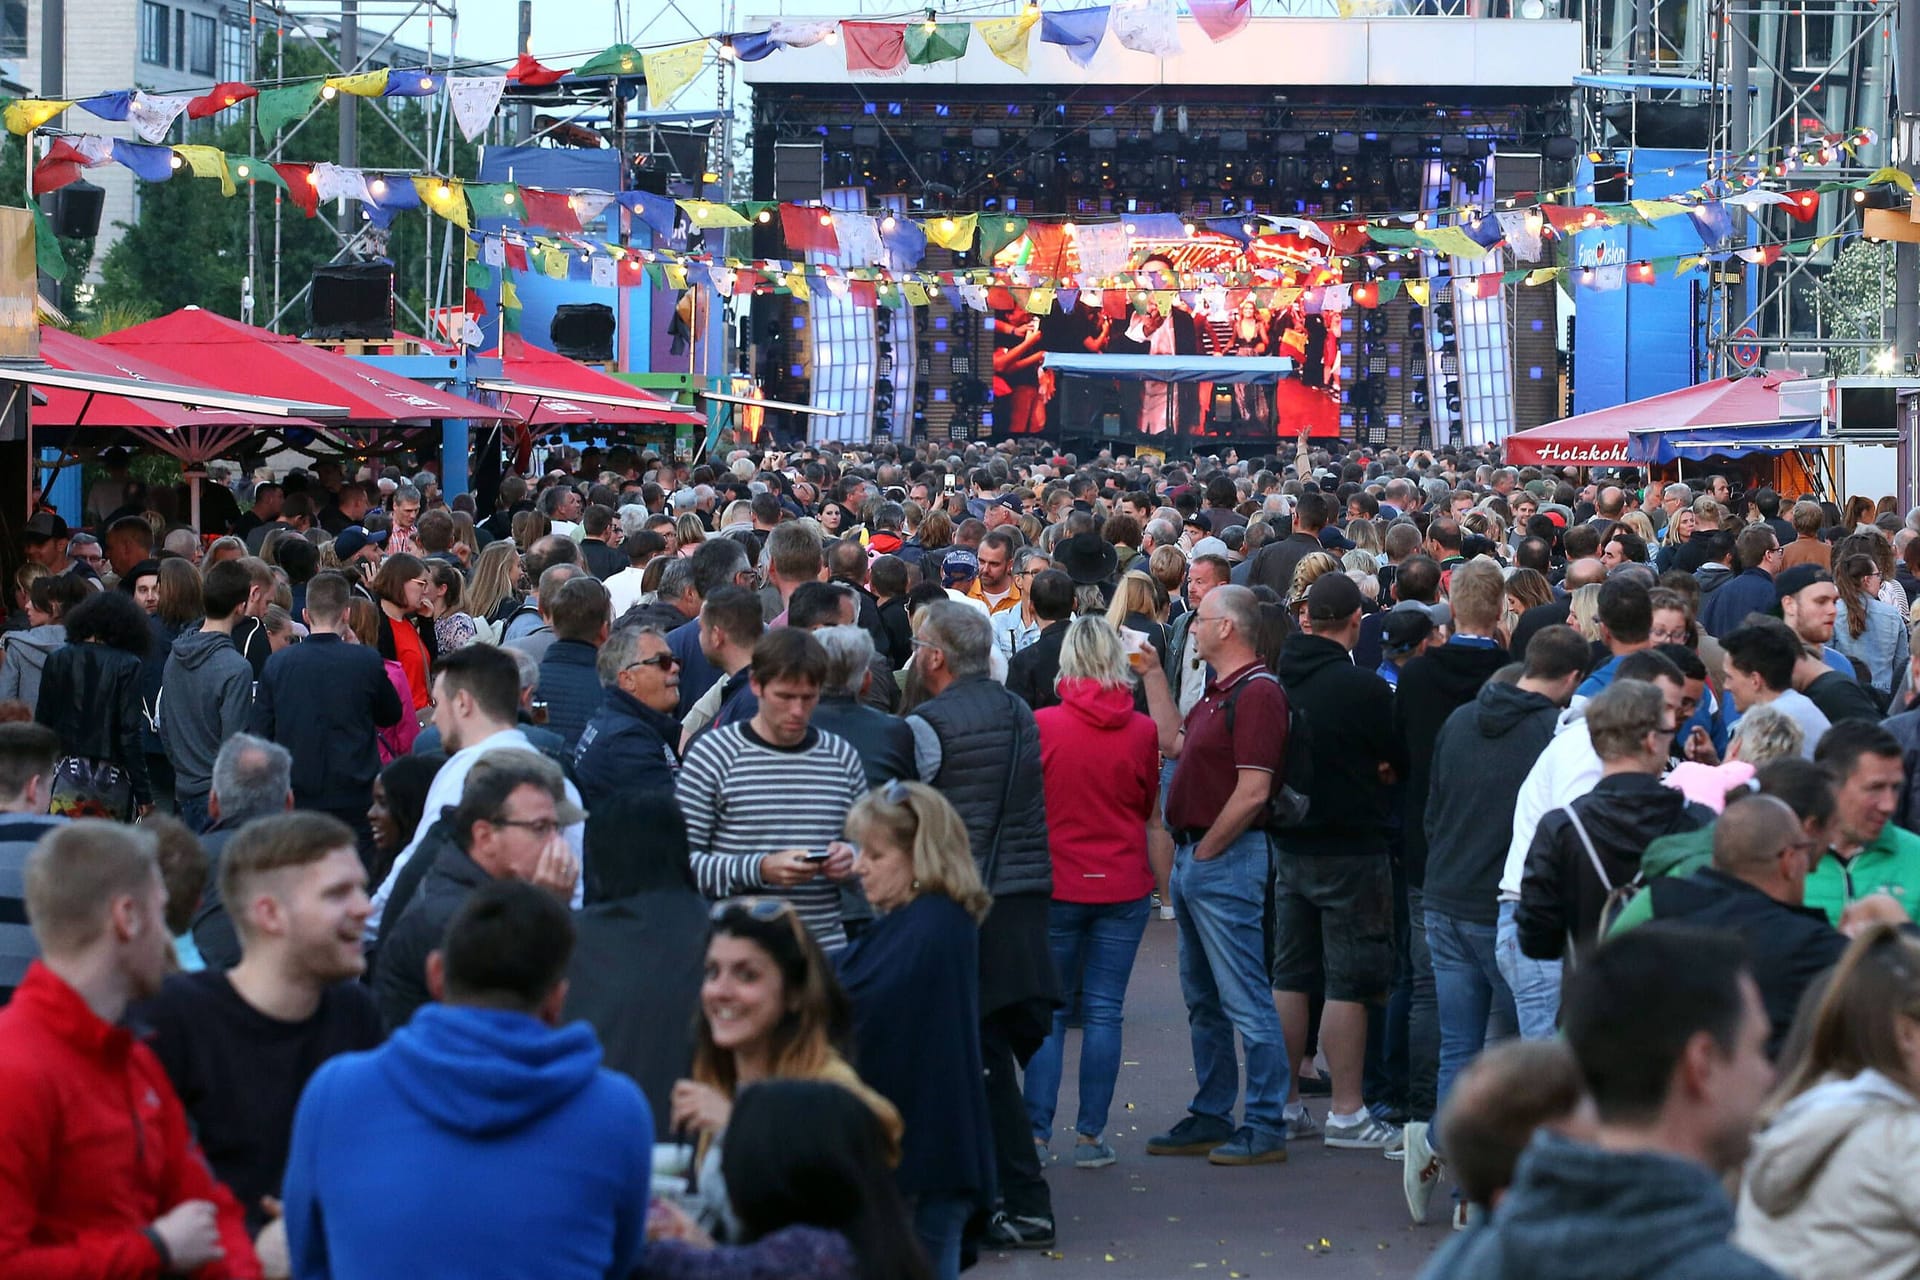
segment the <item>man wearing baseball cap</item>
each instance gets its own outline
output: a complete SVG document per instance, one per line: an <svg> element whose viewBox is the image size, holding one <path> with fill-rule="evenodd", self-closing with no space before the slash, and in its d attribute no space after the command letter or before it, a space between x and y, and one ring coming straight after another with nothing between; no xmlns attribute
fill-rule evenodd
<svg viewBox="0 0 1920 1280"><path fill-rule="evenodd" d="M1377 674L1355 667L1350 654L1359 637L1362 599L1358 586L1343 572L1318 578L1307 591L1307 633L1288 637L1277 670L1291 705L1303 712L1312 737L1311 804L1304 822L1276 834L1273 885L1274 950L1270 975L1289 1046L1305 1045L1311 996L1324 985L1325 1005L1319 1036L1332 1074L1333 1097L1324 1142L1337 1149L1384 1150L1399 1135L1396 1127L1375 1119L1364 1104L1361 1081L1369 1006L1383 1002L1391 985L1394 965L1394 904L1385 823L1389 806L1383 788L1406 770L1393 730L1393 692ZM1290 1130L1298 1112L1289 1108Z"/></svg>
<svg viewBox="0 0 1920 1280"><path fill-rule="evenodd" d="M1385 613L1382 634L1382 660L1376 672L1391 688L1397 688L1401 669L1426 650L1435 632L1435 625L1432 615L1424 609L1396 609Z"/></svg>
<svg viewBox="0 0 1920 1280"><path fill-rule="evenodd" d="M1851 659L1831 645L1837 616L1838 588L1830 572L1816 565L1802 563L1780 571L1775 581L1781 616L1805 645L1817 652L1829 667L1850 679L1856 678Z"/></svg>
<svg viewBox="0 0 1920 1280"><path fill-rule="evenodd" d="M42 511L33 515L24 525L22 536L26 558L47 568L51 573L58 574L70 571L75 566L67 551L70 532L65 520L53 512Z"/></svg>

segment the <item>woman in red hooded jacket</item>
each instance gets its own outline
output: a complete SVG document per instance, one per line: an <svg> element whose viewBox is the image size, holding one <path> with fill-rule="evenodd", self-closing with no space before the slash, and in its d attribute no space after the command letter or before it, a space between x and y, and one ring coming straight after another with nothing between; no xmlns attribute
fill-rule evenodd
<svg viewBox="0 0 1920 1280"><path fill-rule="evenodd" d="M1154 721L1134 708L1134 675L1120 630L1100 616L1083 616L1072 623L1063 643L1057 685L1060 704L1037 712L1053 879L1050 932L1054 961L1065 985L1078 976L1083 1024L1074 1163L1083 1169L1111 1165L1117 1156L1102 1137L1121 1060L1122 1005L1156 880L1150 848L1165 859L1172 853L1158 811L1159 737ZM1067 1009L1057 1010L1051 1035L1027 1066L1025 1096L1037 1143L1046 1144L1051 1133L1060 1078Z"/></svg>

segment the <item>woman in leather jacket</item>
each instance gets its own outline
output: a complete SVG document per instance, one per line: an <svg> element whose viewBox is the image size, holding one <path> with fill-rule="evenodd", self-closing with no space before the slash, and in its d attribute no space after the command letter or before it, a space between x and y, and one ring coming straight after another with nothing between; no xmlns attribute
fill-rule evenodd
<svg viewBox="0 0 1920 1280"><path fill-rule="evenodd" d="M143 665L151 640L147 615L129 595L116 591L97 591L65 614L68 642L47 659L35 718L59 734L63 752L56 776L54 811L76 816L110 817L125 821L152 809L152 795L141 736L144 717L142 705ZM74 797L70 782L76 777L86 781L79 791L95 797L114 796L105 807L91 802L86 794ZM130 786L118 787L114 770L123 773ZM63 811L62 796L72 799Z"/></svg>

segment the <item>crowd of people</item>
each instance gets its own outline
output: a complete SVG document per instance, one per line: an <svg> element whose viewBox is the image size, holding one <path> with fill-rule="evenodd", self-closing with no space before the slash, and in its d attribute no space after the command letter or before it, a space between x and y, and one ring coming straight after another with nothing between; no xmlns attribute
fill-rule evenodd
<svg viewBox="0 0 1920 1280"><path fill-rule="evenodd" d="M233 1277L434 1274L952 1279L983 1251L1057 1246L1050 1181L1147 1157L1278 1165L1296 1141L1396 1162L1414 1223L1449 1182L1456 1230L1430 1275L1902 1276L1919 1240L1901 1188L1920 1107L1920 836L1915 836L1920 513L1641 478L1504 468L1466 451L1317 450L1302 435L1291 457L1153 463L995 448L740 453L694 465L628 447L558 454L544 476L505 475L489 511L419 475L324 462L210 503L204 530L174 522L167 493L94 485L87 531L33 514L0 665L0 1275ZM1132 969L1149 926L1172 929L1190 1033L1194 1095L1138 1147L1110 1126ZM1056 1112L1071 1037L1079 1075L1071 1124Z"/></svg>

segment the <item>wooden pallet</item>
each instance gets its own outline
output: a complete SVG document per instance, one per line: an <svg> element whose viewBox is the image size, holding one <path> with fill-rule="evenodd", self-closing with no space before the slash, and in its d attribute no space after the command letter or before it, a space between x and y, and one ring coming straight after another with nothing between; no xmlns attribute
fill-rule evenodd
<svg viewBox="0 0 1920 1280"><path fill-rule="evenodd" d="M379 356L406 356L423 354L423 347L418 340L396 337L383 339L303 339L307 344L338 354L358 357Z"/></svg>

